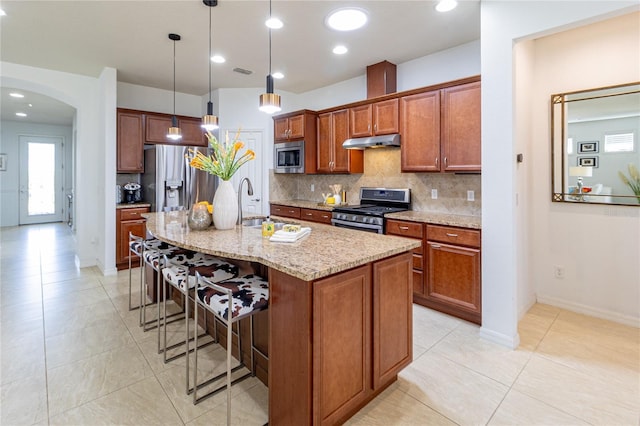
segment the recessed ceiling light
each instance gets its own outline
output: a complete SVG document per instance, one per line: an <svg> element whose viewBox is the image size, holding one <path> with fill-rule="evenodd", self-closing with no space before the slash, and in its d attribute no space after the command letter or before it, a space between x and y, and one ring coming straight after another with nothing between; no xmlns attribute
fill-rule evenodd
<svg viewBox="0 0 640 426"><path fill-rule="evenodd" d="M0 16L5 16L6 14L6 12L2 9L0 9Z"/></svg>
<svg viewBox="0 0 640 426"><path fill-rule="evenodd" d="M33 106L30 102L28 105L29 107L33 107Z"/></svg>
<svg viewBox="0 0 640 426"><path fill-rule="evenodd" d="M457 1L455 0L442 0L436 5L435 9L440 12L447 12L454 9L457 5Z"/></svg>
<svg viewBox="0 0 640 426"><path fill-rule="evenodd" d="M342 8L330 13L325 20L326 25L335 30L340 31L351 31L360 28L366 24L368 18L366 13L363 9L353 8Z"/></svg>
<svg viewBox="0 0 640 426"><path fill-rule="evenodd" d="M275 29L279 29L283 27L283 22L279 19L275 17L272 17L265 21L265 25L270 28Z"/></svg>
<svg viewBox="0 0 640 426"><path fill-rule="evenodd" d="M276 79L280 79L284 78L284 74L280 72L276 72L272 74L272 77Z"/></svg>
<svg viewBox="0 0 640 426"><path fill-rule="evenodd" d="M16 98L24 98L24 95L20 93L16 92L12 92L11 94L10 92L10 96Z"/></svg>
<svg viewBox="0 0 640 426"><path fill-rule="evenodd" d="M17 111L16 116L23 117L27 117L27 114L22 112L18 112Z"/></svg>
<svg viewBox="0 0 640 426"><path fill-rule="evenodd" d="M336 54L340 55L344 54L348 52L348 50L345 46L341 45L339 45L333 48L333 53Z"/></svg>
<svg viewBox="0 0 640 426"><path fill-rule="evenodd" d="M215 55L211 57L211 61L215 63L225 63L226 61L226 60L223 56L219 55Z"/></svg>

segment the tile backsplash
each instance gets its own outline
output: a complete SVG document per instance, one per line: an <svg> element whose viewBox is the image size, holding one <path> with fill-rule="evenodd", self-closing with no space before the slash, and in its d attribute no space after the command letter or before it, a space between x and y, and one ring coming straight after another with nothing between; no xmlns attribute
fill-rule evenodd
<svg viewBox="0 0 640 426"><path fill-rule="evenodd" d="M359 187L411 188L412 210L477 216L481 216L481 174L424 173L400 173L400 149L370 149L365 151L364 162L364 173L352 175L311 175L275 174L270 169L270 201L297 200L322 201L322 194L330 191L329 185L340 184L347 193L347 203L352 204L359 204ZM467 191L474 191L474 201L467 201ZM438 199L431 199L432 189L437 189ZM313 184L315 191L310 191Z"/></svg>

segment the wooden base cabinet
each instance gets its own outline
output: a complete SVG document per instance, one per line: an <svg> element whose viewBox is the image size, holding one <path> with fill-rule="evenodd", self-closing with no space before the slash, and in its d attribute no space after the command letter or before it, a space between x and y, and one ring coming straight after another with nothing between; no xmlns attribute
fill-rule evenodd
<svg viewBox="0 0 640 426"><path fill-rule="evenodd" d="M135 235L144 237L146 233L145 219L141 217L141 214L149 212L149 207L139 207L135 208L126 208L116 209L116 266L118 270L128 268L129 258L130 254L128 245L130 232ZM140 266L137 257L133 258L132 266Z"/></svg>
<svg viewBox="0 0 640 426"><path fill-rule="evenodd" d="M412 322L411 277L412 262L411 252L402 254L365 265L313 282L306 282L274 270L269 270L270 294L280 295L270 300L269 315L269 390L270 394L269 423L281 425L330 425L343 423L397 379L398 372L412 361Z"/></svg>
<svg viewBox="0 0 640 426"><path fill-rule="evenodd" d="M427 242L426 246L428 273L426 281L424 305L481 325L481 267L480 244L480 231L467 229L431 225L427 225Z"/></svg>

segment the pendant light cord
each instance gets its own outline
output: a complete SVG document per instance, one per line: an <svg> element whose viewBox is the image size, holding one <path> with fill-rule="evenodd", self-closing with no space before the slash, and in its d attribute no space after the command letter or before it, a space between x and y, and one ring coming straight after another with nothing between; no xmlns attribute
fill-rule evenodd
<svg viewBox="0 0 640 426"><path fill-rule="evenodd" d="M211 102L211 96L212 76L211 77L212 72L211 60L212 54L212 14L211 7L209 7L209 56L208 60L209 66L209 102Z"/></svg>
<svg viewBox="0 0 640 426"><path fill-rule="evenodd" d="M173 114L175 117L175 111L176 87L175 82L176 84L176 54L175 56L176 48L176 40L173 40Z"/></svg>
<svg viewBox="0 0 640 426"><path fill-rule="evenodd" d="M271 76L272 68L272 30L270 26L269 28L269 76ZM273 18L272 17L272 4L271 0L269 2L269 19Z"/></svg>

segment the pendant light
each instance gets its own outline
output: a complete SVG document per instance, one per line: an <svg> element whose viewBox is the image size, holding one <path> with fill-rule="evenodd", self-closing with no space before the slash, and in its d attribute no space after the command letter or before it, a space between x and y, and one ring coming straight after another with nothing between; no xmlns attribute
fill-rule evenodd
<svg viewBox="0 0 640 426"><path fill-rule="evenodd" d="M219 128L218 120L217 116L213 115L213 105L211 99L211 93L212 89L211 84L211 78L212 38L212 26L211 9L217 5L217 0L203 0L204 4L209 7L209 54L208 58L209 68L209 100L207 104L207 113L203 116L202 121L201 127L208 131L212 131Z"/></svg>
<svg viewBox="0 0 640 426"><path fill-rule="evenodd" d="M182 138L181 130L178 126L177 118L175 114L175 96L176 92L175 87L175 66L176 62L175 57L175 42L181 40L181 36L177 34L169 33L168 38L173 41L173 115L171 121L171 127L168 129L167 138L176 141Z"/></svg>
<svg viewBox="0 0 640 426"><path fill-rule="evenodd" d="M281 99L280 95L274 93L274 84L273 77L271 73L271 26L269 26L269 73L266 79L266 93L260 95L260 104L259 109L265 113L272 114L281 110ZM271 0L269 2L269 20L271 20Z"/></svg>

